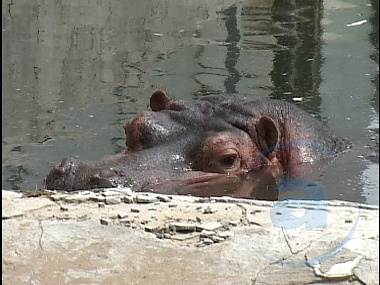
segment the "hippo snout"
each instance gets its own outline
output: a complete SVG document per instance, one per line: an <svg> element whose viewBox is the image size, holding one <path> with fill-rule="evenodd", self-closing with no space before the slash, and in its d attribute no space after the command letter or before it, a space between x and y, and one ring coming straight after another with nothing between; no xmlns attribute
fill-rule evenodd
<svg viewBox="0 0 380 285"><path fill-rule="evenodd" d="M121 174L111 168L105 168L101 166L96 166L84 163L77 159L69 158L65 158L60 163L53 167L45 179L46 188L53 190L62 190L69 191L89 189L114 187L121 184L120 179Z"/></svg>
<svg viewBox="0 0 380 285"><path fill-rule="evenodd" d="M81 163L79 160L70 158L64 158L60 163L53 167L49 174L47 176L45 180L46 186L48 189L57 190L74 190L74 188L76 173Z"/></svg>

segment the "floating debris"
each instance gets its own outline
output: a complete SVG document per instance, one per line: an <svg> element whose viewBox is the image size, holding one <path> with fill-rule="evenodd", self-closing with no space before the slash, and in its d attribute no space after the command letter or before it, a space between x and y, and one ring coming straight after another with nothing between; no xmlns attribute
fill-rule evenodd
<svg viewBox="0 0 380 285"><path fill-rule="evenodd" d="M348 27L358 26L363 24L367 23L367 20L362 20L355 22L345 25Z"/></svg>

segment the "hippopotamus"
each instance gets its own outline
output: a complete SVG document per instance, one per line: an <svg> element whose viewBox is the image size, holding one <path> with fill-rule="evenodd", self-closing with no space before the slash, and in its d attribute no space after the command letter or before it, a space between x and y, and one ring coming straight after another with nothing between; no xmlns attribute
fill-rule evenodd
<svg viewBox="0 0 380 285"><path fill-rule="evenodd" d="M276 181L285 177L308 177L319 171L323 165L350 147L350 143L345 139L337 136L321 122L296 106L288 102L250 95L226 94L206 96L198 100L189 101L172 99L163 91L155 90L150 98L150 110L142 111L123 125L126 136L126 150L122 154L112 155L95 162L85 162L72 158L65 158L51 170L45 179L46 189L71 191L78 190L115 187L129 187L136 191L148 191L167 194L189 194L199 196L225 196L277 200Z"/></svg>

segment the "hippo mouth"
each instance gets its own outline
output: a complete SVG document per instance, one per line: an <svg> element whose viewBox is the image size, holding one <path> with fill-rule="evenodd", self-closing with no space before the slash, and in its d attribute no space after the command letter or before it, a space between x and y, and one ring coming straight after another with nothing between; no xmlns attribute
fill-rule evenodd
<svg viewBox="0 0 380 285"><path fill-rule="evenodd" d="M278 196L276 181L273 175L264 170L255 170L243 175L229 175L217 173L196 171L188 171L190 172L180 174L180 178L166 180L159 183L152 184L148 183L142 186L139 191L143 191L166 194L189 195L200 197L216 197L227 196L237 198L246 198L262 200L277 200Z"/></svg>
<svg viewBox="0 0 380 285"><path fill-rule="evenodd" d="M197 171L188 170L183 172L161 172L157 171L142 172L136 178L136 175L129 175L123 171L118 171L117 168L103 168L91 167L79 160L66 158L52 169L45 179L45 183L48 189L58 190L73 191L92 189L122 187L130 187L133 191L148 192L166 194L189 195L201 197L222 196L227 196L239 198L249 198L258 199L275 200L277 196L275 191L272 190L276 188L274 177L263 170L259 170L251 171L242 175Z"/></svg>
<svg viewBox="0 0 380 285"><path fill-rule="evenodd" d="M227 175L218 173L195 171L190 171L176 175L174 178L164 179L160 182L147 182L141 186L140 191L186 195L191 195L204 197L205 196L213 196L213 191L215 196L221 196L215 193L225 192L226 194L231 193L233 187L240 183L243 178L236 175ZM162 180L161 176L159 180Z"/></svg>

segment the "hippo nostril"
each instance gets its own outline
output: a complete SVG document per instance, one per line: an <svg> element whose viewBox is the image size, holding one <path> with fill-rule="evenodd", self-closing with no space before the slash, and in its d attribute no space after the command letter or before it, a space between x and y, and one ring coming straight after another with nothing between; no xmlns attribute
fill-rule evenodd
<svg viewBox="0 0 380 285"><path fill-rule="evenodd" d="M71 164L71 160L69 158L65 158L60 162L59 166L64 167Z"/></svg>
<svg viewBox="0 0 380 285"><path fill-rule="evenodd" d="M90 180L95 181L101 180L103 179L107 179L116 176L117 172L115 170L111 169L105 169L103 170L102 170L98 173L91 175Z"/></svg>
<svg viewBox="0 0 380 285"><path fill-rule="evenodd" d="M109 178L115 176L117 174L117 170L116 172L115 170L111 168L112 169L107 169L103 170L99 173L100 177L105 178Z"/></svg>
<svg viewBox="0 0 380 285"><path fill-rule="evenodd" d="M100 180L101 178L99 174L99 173L95 174L90 177L90 180Z"/></svg>
<svg viewBox="0 0 380 285"><path fill-rule="evenodd" d="M62 165L60 164L59 164L53 167L53 169L54 173L59 174L64 174L65 172L65 168L59 165Z"/></svg>

